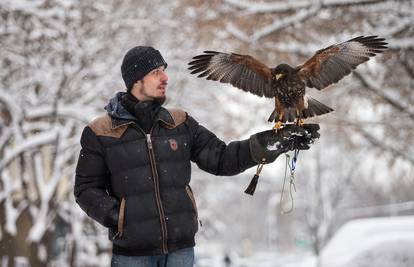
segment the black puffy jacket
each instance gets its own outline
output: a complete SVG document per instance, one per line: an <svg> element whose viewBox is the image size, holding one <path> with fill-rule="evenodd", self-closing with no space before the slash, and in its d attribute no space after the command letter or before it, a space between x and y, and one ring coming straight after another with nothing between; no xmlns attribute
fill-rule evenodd
<svg viewBox="0 0 414 267"><path fill-rule="evenodd" d="M74 192L77 203L91 217L109 229L109 236L113 243L113 253L124 255L156 255L171 252L183 248L194 246L194 236L198 228L198 224L196 204L189 184L191 179L191 161L195 162L201 169L216 175L232 175L237 174L256 164L250 156L249 141L235 141L227 145L181 110L170 110L160 108L150 134L145 134L133 117L118 103L122 93L118 93L106 108L109 113L94 120L84 129L81 139L82 147L77 166Z"/></svg>

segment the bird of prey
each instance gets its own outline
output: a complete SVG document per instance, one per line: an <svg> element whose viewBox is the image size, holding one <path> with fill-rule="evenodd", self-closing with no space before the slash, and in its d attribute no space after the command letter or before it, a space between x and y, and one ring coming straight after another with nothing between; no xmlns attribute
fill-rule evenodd
<svg viewBox="0 0 414 267"><path fill-rule="evenodd" d="M270 68L252 56L233 53L226 53L214 51L204 51L204 54L196 56L189 62L191 74L199 74L198 77L206 77L206 79L229 83L238 88L256 95L275 99L275 107L268 120L270 122L276 122L274 129L281 127L282 123L293 122L300 124L307 118L329 113L334 110L305 94L305 87L315 88L321 90L338 81L347 75L359 65L387 48L385 39L377 36L360 36L344 42L332 45L318 51L303 64L296 67L285 64L279 64L274 68Z"/></svg>

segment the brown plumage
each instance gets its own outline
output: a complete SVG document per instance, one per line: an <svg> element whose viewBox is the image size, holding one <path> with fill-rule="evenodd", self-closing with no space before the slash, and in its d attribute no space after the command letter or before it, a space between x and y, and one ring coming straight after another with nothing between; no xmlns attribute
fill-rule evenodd
<svg viewBox="0 0 414 267"><path fill-rule="evenodd" d="M198 77L206 77L206 79L229 83L238 88L256 95L275 99L275 108L268 120L278 122L292 122L298 119L303 119L328 113L334 110L305 94L305 88L309 87L321 90L343 78L359 65L387 48L385 39L374 36L360 36L341 43L333 45L318 51L302 65L296 67L292 67L286 64L279 64L274 68L270 68L256 59L248 55L242 55L234 53L227 53L212 51L206 51L201 55L195 56L189 64L192 75L199 73Z"/></svg>

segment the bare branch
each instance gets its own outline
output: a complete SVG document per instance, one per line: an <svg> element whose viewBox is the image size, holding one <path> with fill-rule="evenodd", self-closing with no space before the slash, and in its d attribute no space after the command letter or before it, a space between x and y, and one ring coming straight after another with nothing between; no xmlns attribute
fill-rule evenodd
<svg viewBox="0 0 414 267"><path fill-rule="evenodd" d="M260 29L250 36L245 33L234 25L230 24L226 27L228 32L244 42L254 42L270 34L275 33L292 25L298 23L305 21L319 12L323 9L335 8L340 7L373 4L384 2L388 2L391 0L329 0L314 2L316 1L304 1L268 3L253 3L248 1L226 0L227 3L247 11L241 14L244 15L248 14L267 13L280 13L292 11L296 11L294 14L280 20L276 20L271 24ZM406 19L401 19L398 24L387 30L383 35L388 36L392 36L408 27L413 23L411 18ZM389 47L396 49L402 47L412 47L412 41L410 37L408 39L395 42L394 48L392 45Z"/></svg>
<svg viewBox="0 0 414 267"><path fill-rule="evenodd" d="M408 154L405 153L401 150L399 150L389 145L385 144L385 142L379 140L373 135L367 131L362 128L358 127L359 128L355 128L357 132L361 133L364 138L371 143L374 147L379 148L384 151L391 153L393 156L403 158L403 159L408 161L412 164L414 165L414 158Z"/></svg>
<svg viewBox="0 0 414 267"><path fill-rule="evenodd" d="M365 88L369 91L380 97L383 101L387 103L396 109L407 114L413 121L414 119L414 112L407 106L402 105L398 100L394 99L391 97L386 95L384 89L378 84L374 81L363 75L358 71L354 72L355 77L357 77Z"/></svg>
<svg viewBox="0 0 414 267"><path fill-rule="evenodd" d="M273 3L258 3L250 1L226 0L224 1L238 8L245 9L249 13L280 13L304 8L308 8L314 5L316 1L289 1ZM334 7L354 5L361 5L377 3L389 1L390 0L326 0L324 1L322 0L318 2L324 7Z"/></svg>
<svg viewBox="0 0 414 267"><path fill-rule="evenodd" d="M3 158L0 162L0 171L1 171L5 168L18 156L25 151L29 150L30 149L36 148L42 145L49 144L55 141L55 140L57 136L57 131L55 130L53 131L47 132L39 134L35 136L29 138L23 142L19 143L19 145L11 150L9 151L6 150Z"/></svg>
<svg viewBox="0 0 414 267"><path fill-rule="evenodd" d="M80 104L65 105L61 104L57 106L55 112L53 106L49 104L41 105L30 109L30 112L26 112L27 114L26 116L29 120L54 117L55 116L65 118L72 118L78 121L82 122L87 123L96 116L96 108L85 106L83 106Z"/></svg>
<svg viewBox="0 0 414 267"><path fill-rule="evenodd" d="M401 63L403 67L409 76L413 79L414 77L414 68L411 66L410 65L407 59L406 58L402 58L401 61ZM1 145L0 147L1 149Z"/></svg>
<svg viewBox="0 0 414 267"><path fill-rule="evenodd" d="M412 26L413 17L411 13L409 17L404 17L399 20L395 22L395 25L393 25L388 28L387 27L383 33L384 36L394 36L398 34ZM392 45L392 43L389 44Z"/></svg>
<svg viewBox="0 0 414 267"><path fill-rule="evenodd" d="M255 42L264 37L271 34L279 31L292 25L296 23L302 22L308 19L313 16L320 11L320 5L315 5L311 8L306 10L299 10L296 14L292 15L280 20L276 20L271 24L264 27L258 30L253 34L249 36L245 34L235 26L231 24L227 27L227 30L236 37L243 41L248 42Z"/></svg>
<svg viewBox="0 0 414 267"><path fill-rule="evenodd" d="M399 39L393 39L389 40L389 48L394 50L398 50L403 49L410 50L408 49L414 50L414 38L401 38Z"/></svg>

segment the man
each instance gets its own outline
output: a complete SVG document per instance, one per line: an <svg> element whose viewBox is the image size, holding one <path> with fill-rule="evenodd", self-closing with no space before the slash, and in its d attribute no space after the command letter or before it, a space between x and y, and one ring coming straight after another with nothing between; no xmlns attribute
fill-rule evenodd
<svg viewBox="0 0 414 267"><path fill-rule="evenodd" d="M126 53L121 66L122 75L128 92L118 92L105 108L108 113L94 120L84 129L81 139L82 148L77 166L74 193L78 204L91 217L109 229L109 237L113 243L112 266L128 266L151 267L161 266L176 267L186 267L193 266L194 258L194 236L198 229L198 218L195 200L190 186L191 172L190 160L195 162L199 168L216 175L235 175L255 165L273 162L277 156L295 148L307 150L313 139L319 137L317 125L303 127L289 126L283 128L276 134L272 131L263 132L252 136L247 140L232 142L227 145L185 112L177 109L166 109L161 105L165 102L168 77L165 71L167 65L159 51L151 47L138 46L133 48ZM274 147L268 151L267 146Z"/></svg>

